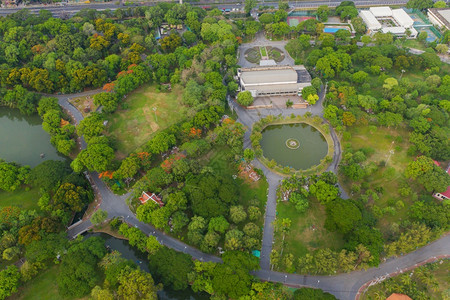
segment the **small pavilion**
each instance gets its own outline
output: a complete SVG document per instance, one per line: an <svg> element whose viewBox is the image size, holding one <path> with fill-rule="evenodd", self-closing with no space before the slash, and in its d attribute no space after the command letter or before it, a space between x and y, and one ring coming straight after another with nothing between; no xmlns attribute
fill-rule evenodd
<svg viewBox="0 0 450 300"><path fill-rule="evenodd" d="M151 200L157 204L161 207L165 205L164 204L159 196L158 197L155 193L151 193L151 194L144 191L143 190L141 197L140 195L139 199L141 203L141 204L145 204L148 200Z"/></svg>

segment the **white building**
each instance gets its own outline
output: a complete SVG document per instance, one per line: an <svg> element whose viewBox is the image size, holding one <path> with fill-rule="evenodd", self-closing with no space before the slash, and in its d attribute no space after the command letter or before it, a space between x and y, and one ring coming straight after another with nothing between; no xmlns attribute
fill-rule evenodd
<svg viewBox="0 0 450 300"><path fill-rule="evenodd" d="M392 11L392 15L396 22L401 26L407 28L412 28L414 21L403 9L395 9L393 10Z"/></svg>
<svg viewBox="0 0 450 300"><path fill-rule="evenodd" d="M391 8L386 6L384 7L370 7L369 10L376 18L381 18L392 17L393 14Z"/></svg>
<svg viewBox="0 0 450 300"><path fill-rule="evenodd" d="M238 77L239 79L240 91L250 91L253 97L263 96L284 95L300 95L302 89L307 86L311 86L311 77L310 75L304 66L296 66L292 67L288 66L277 66L275 67L266 67L244 68L238 69Z"/></svg>
<svg viewBox="0 0 450 300"><path fill-rule="evenodd" d="M418 33L414 28L407 28L399 26L395 27L385 27L381 29L381 32L386 33L390 33L396 36L397 36L401 37L406 35L406 31L408 30L410 31L410 35L408 37L412 38L416 38Z"/></svg>
<svg viewBox="0 0 450 300"><path fill-rule="evenodd" d="M382 28L381 24L370 11L366 10L361 10L359 14L359 15L365 23L366 24L369 31L373 31L378 30Z"/></svg>
<svg viewBox="0 0 450 300"><path fill-rule="evenodd" d="M430 8L432 9L428 9L428 13L427 14L429 19L431 23L441 28L443 27L447 29L448 30L450 30L450 9L445 9Z"/></svg>
<svg viewBox="0 0 450 300"><path fill-rule="evenodd" d="M406 36L406 32L411 33L407 38L417 38L417 31L413 28L414 20L402 9L395 9L393 10L389 7L372 7L368 10L360 11L359 15L363 20L367 26L371 34L376 31L380 31L384 33L390 33L396 36Z"/></svg>

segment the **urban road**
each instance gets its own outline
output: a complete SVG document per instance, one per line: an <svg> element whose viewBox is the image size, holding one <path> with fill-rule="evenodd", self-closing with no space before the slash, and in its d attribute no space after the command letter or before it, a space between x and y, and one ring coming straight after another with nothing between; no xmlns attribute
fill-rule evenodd
<svg viewBox="0 0 450 300"><path fill-rule="evenodd" d="M120 2L95 3L85 4L68 4L64 6L49 5L29 6L24 6L9 8L0 8L0 16L5 16L16 12L26 7L31 13L38 14L40 10L46 10L51 11L54 17L70 17L74 15L82 9L94 9L99 11L110 10L115 10L119 8L137 7L144 6L153 6L157 4L157 2L138 2L125 6ZM335 0L328 1L289 1L290 8L310 9L316 8L321 5L327 5L331 7L335 7L339 5L341 1ZM383 0L354 0L355 5L360 7L369 6L392 5L403 5L407 3L407 0L393 0L389 1ZM193 5L205 7L205 6L212 7L212 6L225 9L243 9L243 3L233 3L233 1L227 1L223 3L206 2L202 1L201 2L191 3ZM258 6L272 6L276 8L278 7L278 2L267 2L261 1Z"/></svg>

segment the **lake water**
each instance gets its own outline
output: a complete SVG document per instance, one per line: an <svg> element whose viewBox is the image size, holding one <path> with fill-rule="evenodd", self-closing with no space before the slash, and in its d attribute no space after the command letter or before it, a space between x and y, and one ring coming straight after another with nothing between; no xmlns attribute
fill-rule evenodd
<svg viewBox="0 0 450 300"><path fill-rule="evenodd" d="M261 146L265 157L270 160L274 159L279 165L292 167L297 170L303 169L308 169L313 166L318 165L323 158L327 155L328 147L326 140L318 130L311 126L304 123L299 123L295 124L271 125L264 129L262 133ZM290 149L287 144L291 140L295 140Z"/></svg>
<svg viewBox="0 0 450 300"><path fill-rule="evenodd" d="M148 262L147 255L141 252L135 248L129 245L128 241L116 238L104 233L89 233L84 235L85 237L98 236L102 237L105 241L105 245L106 245L112 250L116 250L121 253L124 258L134 261L142 270L149 272ZM181 291L176 291L165 288L163 290L158 292L158 299L163 300L206 300L210 298L206 293L195 293L189 288L185 290Z"/></svg>
<svg viewBox="0 0 450 300"><path fill-rule="evenodd" d="M2 107L0 107L0 158L10 162L14 161L22 165L28 165L33 167L46 160L63 160L66 158L57 152L57 151L50 142L50 135L42 129L41 125L42 121L38 115L28 116L22 115L19 110ZM40 158L41 153L45 155L44 158Z"/></svg>

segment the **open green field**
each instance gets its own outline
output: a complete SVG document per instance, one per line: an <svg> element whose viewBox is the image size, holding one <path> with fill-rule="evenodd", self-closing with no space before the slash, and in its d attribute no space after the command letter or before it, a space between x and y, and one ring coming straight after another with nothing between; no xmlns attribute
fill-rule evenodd
<svg viewBox="0 0 450 300"><path fill-rule="evenodd" d="M427 271L423 274L427 274L425 278L427 283L423 282L418 275L420 272L418 268L404 274L396 276L379 284L372 286L362 295L361 299L365 300L378 299L384 299L392 293L402 293L407 295L414 299L419 299L414 292L416 290L423 291L426 298L420 298L423 299L446 300L450 298L450 274L448 271L450 267L450 261L449 259L427 265L419 268ZM405 279L406 275L411 279ZM411 277L410 274L414 274Z"/></svg>
<svg viewBox="0 0 450 300"><path fill-rule="evenodd" d="M38 209L37 203L40 196L37 188L26 191L22 189L17 191L11 192L0 191L0 207L10 206L14 205L24 209Z"/></svg>
<svg viewBox="0 0 450 300"><path fill-rule="evenodd" d="M335 232L329 232L324 226L326 216L325 207L315 200L310 201L310 205L308 209L305 213L301 214L297 212L293 204L289 202L279 202L277 205L277 218L288 218L292 221L290 230L286 235L285 240L286 244L283 251L284 254L293 253L295 260L302 256L319 248L329 248L335 250L340 249L344 243L342 235ZM282 232L275 232L274 239L274 249L280 252L282 247L281 243L282 239Z"/></svg>
<svg viewBox="0 0 450 300"><path fill-rule="evenodd" d="M59 294L56 280L59 272L59 266L57 265L46 270L42 271L34 278L28 282L23 285L19 290L19 292L7 299L16 300L63 300L76 299L78 298L64 297ZM87 299L86 297L81 299Z"/></svg>
<svg viewBox="0 0 450 300"><path fill-rule="evenodd" d="M108 130L111 136L117 140L118 154L119 158L123 157L148 141L155 132L166 128L182 120L185 116L186 108L181 104L183 88L177 85L173 86L171 92L157 92L156 85L152 84L141 87L129 95L126 101L127 109L122 109L117 111L110 117Z"/></svg>
<svg viewBox="0 0 450 300"><path fill-rule="evenodd" d="M406 154L410 144L408 140L408 131L403 128L393 128L377 127L375 131L370 131L369 126L364 127L354 127L347 129L351 134L350 140L342 142L345 144L349 142L354 150L371 147L375 152L363 164L368 164L374 161L377 165L382 161L386 162L386 167L380 167L376 172L366 179L371 189L378 187L382 187L384 191L379 200L367 203L370 205L375 205L383 209L390 206L395 208L395 214L384 214L380 220L378 226L382 232L386 232L392 224L406 218L408 207L413 201L410 196L404 197L399 194L399 190L402 182L406 184L407 180L403 174L408 164L413 159ZM339 179L345 189L349 192L352 182L344 178ZM404 203L404 207L394 205L399 199ZM409 184L413 191L419 191L419 187ZM352 196L358 198L358 193Z"/></svg>

